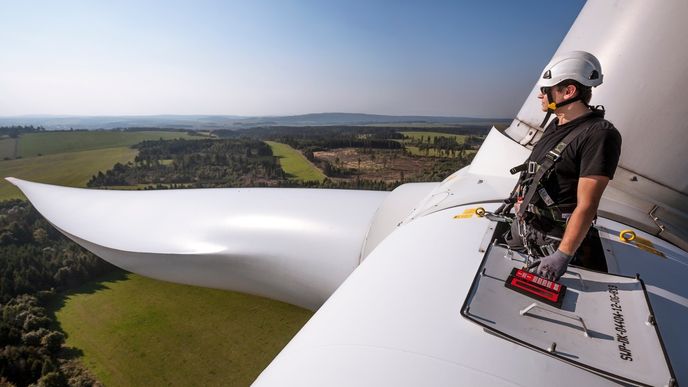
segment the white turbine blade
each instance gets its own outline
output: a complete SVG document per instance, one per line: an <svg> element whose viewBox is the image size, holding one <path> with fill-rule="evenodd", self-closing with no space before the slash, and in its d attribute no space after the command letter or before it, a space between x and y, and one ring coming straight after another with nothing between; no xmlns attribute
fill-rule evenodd
<svg viewBox="0 0 688 387"><path fill-rule="evenodd" d="M360 262L364 240L377 209L388 194L383 192L305 189L217 189L133 191L90 190L55 186L7 178L23 191L39 212L64 233L99 256L124 269L150 277L181 283L240 291L265 296L313 309L319 307Z"/></svg>

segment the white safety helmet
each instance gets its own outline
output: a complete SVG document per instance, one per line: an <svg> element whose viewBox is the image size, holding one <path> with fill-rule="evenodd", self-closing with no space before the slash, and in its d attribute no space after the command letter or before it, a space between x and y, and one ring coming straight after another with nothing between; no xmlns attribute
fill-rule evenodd
<svg viewBox="0 0 688 387"><path fill-rule="evenodd" d="M599 60L593 54L583 51L571 51L560 54L554 57L546 67L538 83L538 87L552 87L566 80L574 80L585 86L595 87L603 83L603 76Z"/></svg>
<svg viewBox="0 0 688 387"><path fill-rule="evenodd" d="M542 93L546 94L548 103L547 108L547 112L540 126L544 129L552 114L561 107L577 101L581 101L580 93L575 97L559 103L554 102L552 91L552 87L557 85L566 80L573 80L584 86L591 87L595 87L602 84L603 76L599 60L593 55L584 51L571 51L555 56L545 69L537 85L540 89Z"/></svg>

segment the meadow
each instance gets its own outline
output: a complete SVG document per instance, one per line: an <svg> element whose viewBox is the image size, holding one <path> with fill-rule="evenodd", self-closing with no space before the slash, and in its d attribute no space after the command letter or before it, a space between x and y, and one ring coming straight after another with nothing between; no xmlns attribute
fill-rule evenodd
<svg viewBox="0 0 688 387"><path fill-rule="evenodd" d="M305 181L323 181L326 177L319 168L315 166L299 151L286 144L270 141L265 141L271 148L274 155L278 157L281 166L283 170L295 179Z"/></svg>
<svg viewBox="0 0 688 387"><path fill-rule="evenodd" d="M30 133L22 135L17 139L5 138L0 141L0 159L22 157L22 158L72 152L119 147L128 147L145 140L184 138L196 138L182 132L160 131L147 131L135 132L113 131L49 131L37 133ZM15 141L17 154L15 155Z"/></svg>
<svg viewBox="0 0 688 387"><path fill-rule="evenodd" d="M84 353L81 360L105 385L236 386L247 386L253 381L311 316L312 312L284 303L238 293L162 282L119 271L103 280L90 283L63 297L55 313L64 332L68 335L66 345Z"/></svg>
<svg viewBox="0 0 688 387"><path fill-rule="evenodd" d="M17 139L6 137L2 137L0 140L0 160L7 158L8 159L14 158L15 152L16 154Z"/></svg>
<svg viewBox="0 0 688 387"><path fill-rule="evenodd" d="M145 140L184 138L204 138L180 132L160 131L127 132L117 131L56 131L24 134L17 139L3 138L0 142L0 178L10 176L38 182L78 187L84 187L93 174L112 168L115 163L125 163L133 160L138 152L130 146ZM0 201L15 198L24 198L20 191L3 179L0 183ZM20 158L15 158L15 151L19 154Z"/></svg>
<svg viewBox="0 0 688 387"><path fill-rule="evenodd" d="M44 156L0 161L0 186L0 201L15 198L25 198L19 190L4 179L4 177L14 177L37 182L77 187L84 187L90 178L99 171L104 171L111 168L116 163L125 163L134 160L138 150L126 147L113 148L56 154Z"/></svg>

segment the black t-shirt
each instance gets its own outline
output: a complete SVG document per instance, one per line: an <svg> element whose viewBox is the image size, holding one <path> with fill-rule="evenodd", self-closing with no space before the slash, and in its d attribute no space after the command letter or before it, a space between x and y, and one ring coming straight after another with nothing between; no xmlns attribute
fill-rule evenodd
<svg viewBox="0 0 688 387"><path fill-rule="evenodd" d="M556 204L577 204L577 186L579 177L598 175L606 176L612 179L619 160L622 140L620 134L613 124L604 119L604 111L598 110L593 111L563 125L558 125L558 119L554 119L546 129L540 140L535 146L528 160L542 163L545 155L559 143L571 130L582 125L587 126L566 148L550 174L542 179L541 183Z"/></svg>

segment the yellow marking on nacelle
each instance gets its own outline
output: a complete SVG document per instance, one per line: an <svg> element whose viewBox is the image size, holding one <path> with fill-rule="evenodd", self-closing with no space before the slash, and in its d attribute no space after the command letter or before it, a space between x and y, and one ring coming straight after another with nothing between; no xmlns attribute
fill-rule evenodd
<svg viewBox="0 0 688 387"><path fill-rule="evenodd" d="M656 249L652 241L637 236L635 231L628 229L620 231L619 238L623 242L631 244L644 251L661 257L666 258L664 253Z"/></svg>
<svg viewBox="0 0 688 387"><path fill-rule="evenodd" d="M471 209L467 209L461 214L456 215L452 218L457 219L465 219L470 218L474 215L475 215L478 209L474 208L469 208Z"/></svg>

